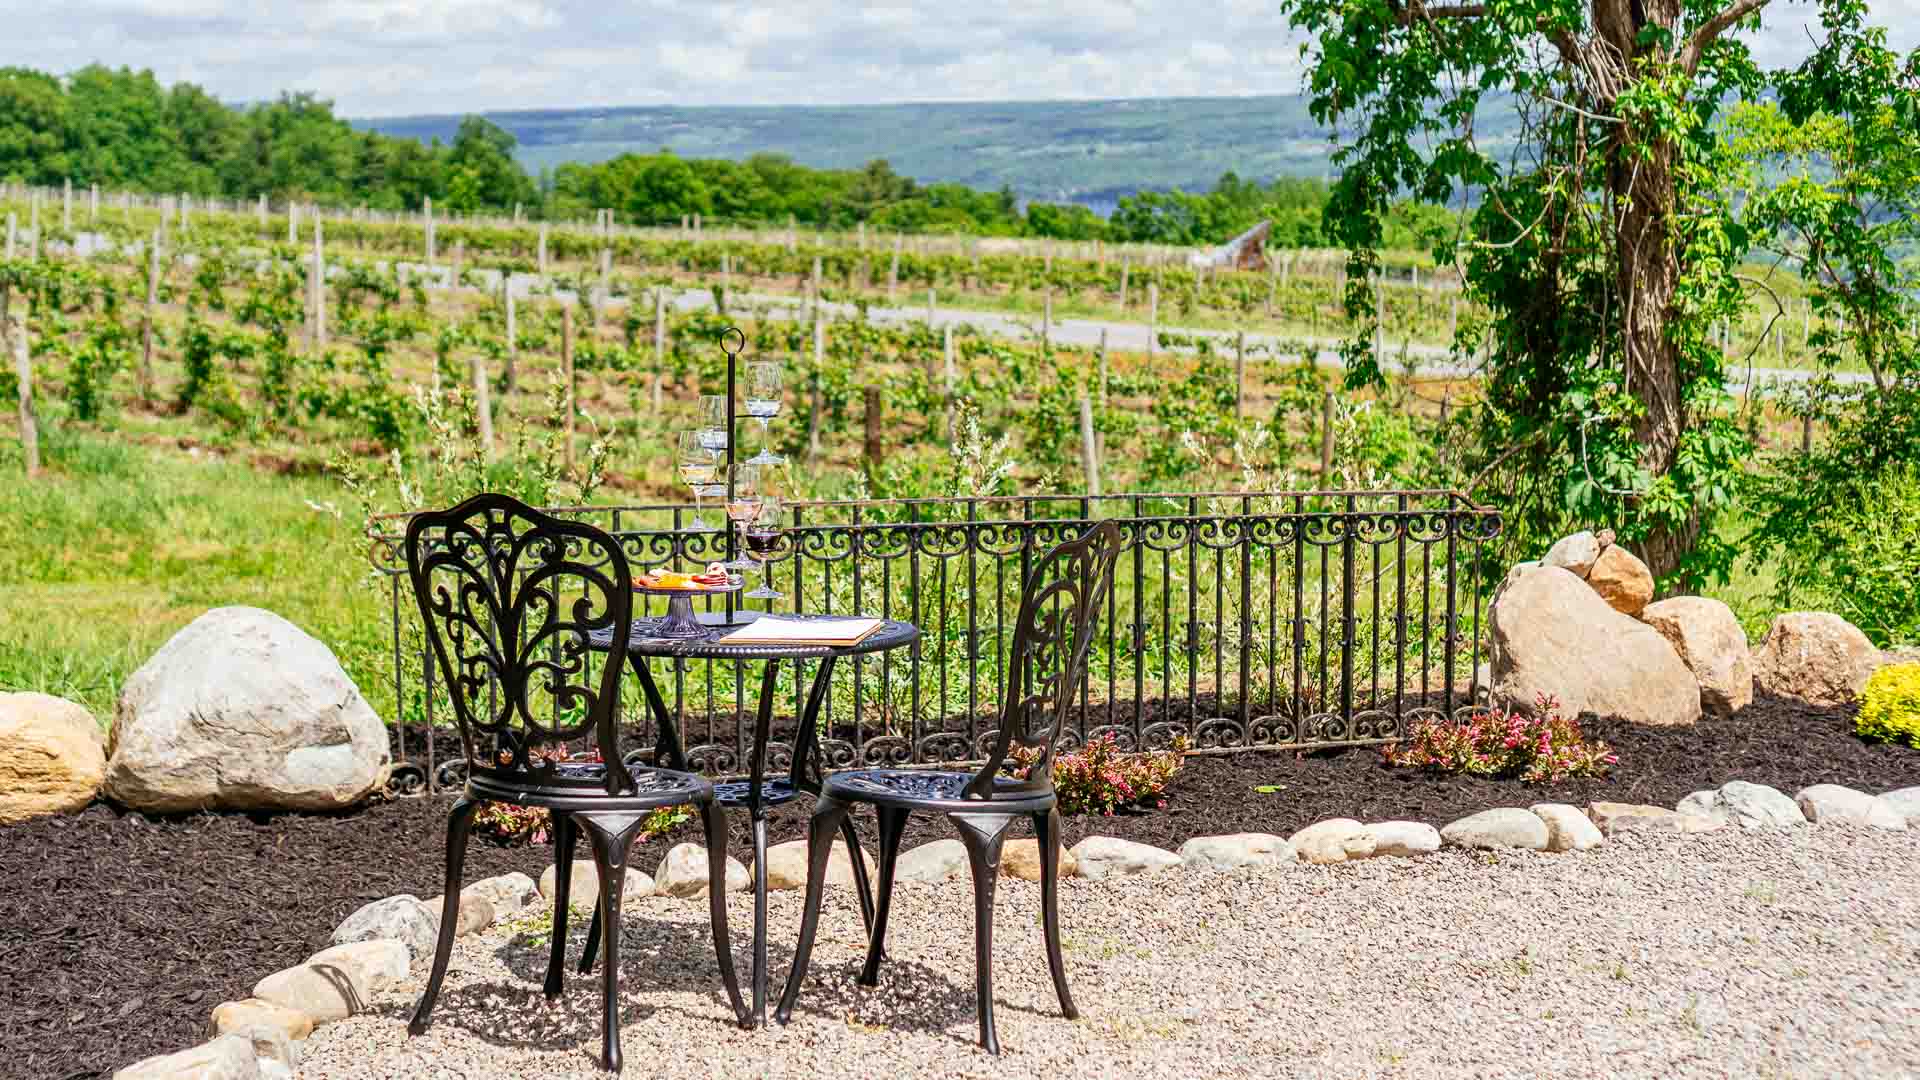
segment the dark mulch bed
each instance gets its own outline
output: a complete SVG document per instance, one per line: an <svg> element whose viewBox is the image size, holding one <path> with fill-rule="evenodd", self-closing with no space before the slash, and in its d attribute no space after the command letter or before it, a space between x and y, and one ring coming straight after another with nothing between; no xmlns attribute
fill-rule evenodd
<svg viewBox="0 0 1920 1080"><path fill-rule="evenodd" d="M144 1056L182 1048L198 1041L213 1005L246 996L253 982L324 947L336 923L365 902L402 892L427 897L441 892L441 849L447 798L400 800L337 815L198 814L160 820L104 807L0 829L0 879L6 883L6 917L0 921L0 983L10 991L0 1009L0 1057L9 1075L61 1078L97 1077ZM1920 750L1863 743L1851 734L1851 710L1822 710L1765 697L1731 719L1704 721L1694 729L1663 731L1599 721L1588 728L1621 754L1613 778L1535 786L1383 769L1377 751L1273 752L1191 758L1171 789L1165 810L1065 821L1067 844L1091 834L1115 835L1174 849L1190 836L1255 830L1285 834L1325 817L1426 820L1437 825L1490 806L1606 800L1672 805L1691 791L1742 778L1792 792L1810 783L1833 782L1874 792L1920 783ZM504 848L476 842L468 855L468 880L516 869L537 876L551 858L547 847ZM776 809L771 831L774 842L803 836L808 801ZM690 827L649 843L634 862L650 867L671 843L698 837ZM910 845L952 834L946 822L916 818L905 841ZM733 823L732 852L740 854L747 841L744 816Z"/></svg>

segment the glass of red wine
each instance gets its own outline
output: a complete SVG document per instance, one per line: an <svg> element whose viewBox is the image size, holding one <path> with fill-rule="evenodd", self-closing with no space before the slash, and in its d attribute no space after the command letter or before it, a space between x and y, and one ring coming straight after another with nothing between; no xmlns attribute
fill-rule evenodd
<svg viewBox="0 0 1920 1080"><path fill-rule="evenodd" d="M763 585L745 594L748 598L769 600L769 611L773 602L784 598L785 594L774 589L771 582L771 562L776 554L781 540L780 509L778 497L763 496L757 513L745 525L745 549L748 557L761 563L764 571Z"/></svg>

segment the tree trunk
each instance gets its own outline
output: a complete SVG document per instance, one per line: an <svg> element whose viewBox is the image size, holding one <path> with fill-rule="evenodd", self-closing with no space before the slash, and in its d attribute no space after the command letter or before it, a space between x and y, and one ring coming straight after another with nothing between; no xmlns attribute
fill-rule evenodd
<svg viewBox="0 0 1920 1080"><path fill-rule="evenodd" d="M1680 268L1675 246L1677 193L1676 163L1678 151L1670 140L1657 140L1645 156L1630 152L1631 145L1647 141L1641 132L1620 124L1608 144L1608 183L1615 229L1616 294L1621 301L1621 341L1625 359L1627 389L1644 407L1632 430L1642 466L1656 479L1672 471L1688 420L1682 398L1679 343L1672 336ZM1680 16L1678 0L1595 0L1595 28L1611 49L1589 53L1590 61L1606 70L1600 84L1621 90L1647 75L1629 65L1649 62L1664 69L1674 61L1668 49L1640 44L1642 30L1652 25L1678 32ZM1657 578L1673 573L1698 540L1702 524L1697 511L1681 523L1658 523L1639 546L1639 553Z"/></svg>

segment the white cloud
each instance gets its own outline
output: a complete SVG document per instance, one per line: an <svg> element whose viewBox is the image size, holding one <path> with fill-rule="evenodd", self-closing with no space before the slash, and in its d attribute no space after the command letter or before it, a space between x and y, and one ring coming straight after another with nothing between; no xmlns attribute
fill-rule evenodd
<svg viewBox="0 0 1920 1080"><path fill-rule="evenodd" d="M767 3L725 0L698 7L668 0L65 0L49 18L50 0L0 0L0 62L63 72L94 62L152 68L162 80L192 79L228 101L263 100L289 89L315 91L351 116L631 104L763 104L1229 95L1295 92L1300 86L1299 42L1277 0L1066 0L1039 4L1006 0ZM1766 30L1750 37L1763 63L1782 63L1806 51L1806 26L1818 13L1811 0L1772 0ZM1920 0L1868 0L1897 48L1920 46Z"/></svg>

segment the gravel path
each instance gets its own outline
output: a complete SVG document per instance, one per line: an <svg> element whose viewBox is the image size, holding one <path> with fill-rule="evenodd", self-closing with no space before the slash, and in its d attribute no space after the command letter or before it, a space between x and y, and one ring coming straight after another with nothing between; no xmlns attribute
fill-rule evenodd
<svg viewBox="0 0 1920 1080"><path fill-rule="evenodd" d="M1156 877L1062 883L1067 964L1082 1020L1060 1019L1043 960L1035 884L1003 882L998 902L996 995L1003 1056L996 1061L975 1047L966 884L899 885L881 987L866 991L852 984L863 942L850 890L831 891L810 978L791 1026L748 1034L732 1026L704 934L705 905L657 898L628 903L624 941L623 1038L628 1073L790 1077L1264 1076L1421 1077L1909 1077L1920 1075L1920 835L1823 826L1783 831L1617 839L1598 851L1574 855L1453 853L1331 867L1293 866L1226 875L1177 870ZM305 1046L299 1077L597 1077L598 978L570 975L567 995L550 1011L539 993L545 947L500 926L459 943L431 1032L410 1041L403 1031L424 973L377 996L372 1012L321 1028ZM774 987L786 976L800 895L780 892L770 905ZM750 897L731 899L731 923L744 982ZM570 956L577 957L585 927L576 925Z"/></svg>

